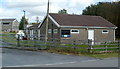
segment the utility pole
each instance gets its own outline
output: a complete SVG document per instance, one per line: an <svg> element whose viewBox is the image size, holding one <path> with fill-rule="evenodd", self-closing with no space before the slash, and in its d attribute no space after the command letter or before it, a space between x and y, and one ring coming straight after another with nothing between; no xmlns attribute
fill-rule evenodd
<svg viewBox="0 0 120 69"><path fill-rule="evenodd" d="M23 10L24 14L24 18L25 16L25 12L27 11Z"/></svg>
<svg viewBox="0 0 120 69"><path fill-rule="evenodd" d="M47 13L46 24L46 33L45 40L47 43L48 35L48 21L49 9L49 0L48 0L47 9Z"/></svg>

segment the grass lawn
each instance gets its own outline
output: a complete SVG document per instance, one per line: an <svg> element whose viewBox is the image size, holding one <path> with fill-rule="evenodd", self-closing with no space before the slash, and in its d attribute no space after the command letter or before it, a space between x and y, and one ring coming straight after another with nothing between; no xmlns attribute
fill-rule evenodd
<svg viewBox="0 0 120 69"><path fill-rule="evenodd" d="M104 45L96 45L92 46L93 48L92 52L93 51L94 52L107 51L118 51L119 50L118 45L118 43L109 43L106 45L102 44Z"/></svg>
<svg viewBox="0 0 120 69"><path fill-rule="evenodd" d="M16 38L14 37L15 33L3 33L2 36L2 41L7 42L5 43L12 44L14 46L16 46L17 42Z"/></svg>

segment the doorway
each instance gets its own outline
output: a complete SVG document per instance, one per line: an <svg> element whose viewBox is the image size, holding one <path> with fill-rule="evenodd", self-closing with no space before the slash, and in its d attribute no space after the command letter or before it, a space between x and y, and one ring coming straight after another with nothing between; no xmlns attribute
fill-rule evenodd
<svg viewBox="0 0 120 69"><path fill-rule="evenodd" d="M91 39L92 40L92 44L94 44L94 30L88 30L88 39Z"/></svg>

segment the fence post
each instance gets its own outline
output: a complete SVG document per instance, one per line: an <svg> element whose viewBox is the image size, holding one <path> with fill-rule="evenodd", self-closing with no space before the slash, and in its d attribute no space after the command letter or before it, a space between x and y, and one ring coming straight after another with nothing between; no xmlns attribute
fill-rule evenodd
<svg viewBox="0 0 120 69"><path fill-rule="evenodd" d="M76 45L76 41L74 39L73 41L73 45Z"/></svg>
<svg viewBox="0 0 120 69"><path fill-rule="evenodd" d="M92 47L92 39L88 39L88 52L91 53L92 53L92 49L91 51Z"/></svg>
<svg viewBox="0 0 120 69"><path fill-rule="evenodd" d="M107 42L105 40L105 51L107 54Z"/></svg>
<svg viewBox="0 0 120 69"><path fill-rule="evenodd" d="M36 47L36 36L33 36L34 43L34 47Z"/></svg>
<svg viewBox="0 0 120 69"><path fill-rule="evenodd" d="M17 43L17 47L20 47L20 35L18 33Z"/></svg>
<svg viewBox="0 0 120 69"><path fill-rule="evenodd" d="M76 40L73 40L74 50L76 49L76 45L75 47L76 43Z"/></svg>
<svg viewBox="0 0 120 69"><path fill-rule="evenodd" d="M118 45L119 51L120 53L120 38L118 41Z"/></svg>

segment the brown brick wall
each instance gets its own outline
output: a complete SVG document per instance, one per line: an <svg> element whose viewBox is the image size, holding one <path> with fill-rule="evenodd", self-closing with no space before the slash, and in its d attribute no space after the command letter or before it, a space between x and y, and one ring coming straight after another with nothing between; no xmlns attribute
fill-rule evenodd
<svg viewBox="0 0 120 69"><path fill-rule="evenodd" d="M75 29L79 29L79 34L71 34L73 33L69 34L72 36L68 38L65 39L69 39L75 40L73 39L78 40L88 40L88 30L90 29L82 28L59 28L52 22L53 21L49 19L49 24L48 28L53 30L56 29L59 31L57 33L51 32L53 33L48 33L48 38L55 38L60 39L58 38L63 39L65 38L62 38L61 35L61 30L68 30ZM94 31L94 40L97 41L114 41L114 30L112 29L93 29ZM44 21L43 25L41 27L40 34L41 36L45 36L46 32L45 33L46 29L46 21ZM103 35L102 30L109 30L109 33L104 33Z"/></svg>
<svg viewBox="0 0 120 69"><path fill-rule="evenodd" d="M114 30L112 29L95 29L95 39L94 37L95 41L114 41ZM110 32L106 33L102 33L102 30L108 30Z"/></svg>

